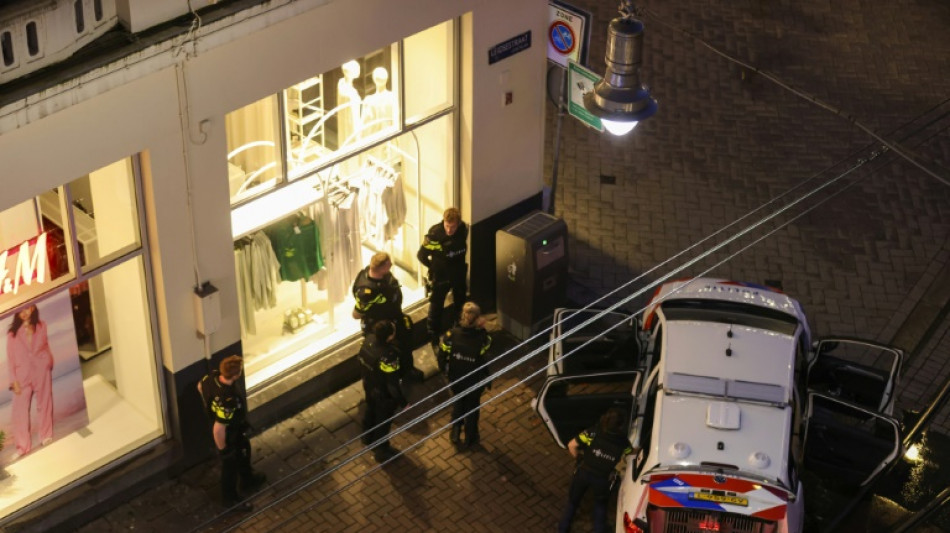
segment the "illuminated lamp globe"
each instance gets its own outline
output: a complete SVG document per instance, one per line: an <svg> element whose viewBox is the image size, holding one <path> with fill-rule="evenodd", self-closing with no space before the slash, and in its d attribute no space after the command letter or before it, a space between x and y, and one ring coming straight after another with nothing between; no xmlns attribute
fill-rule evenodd
<svg viewBox="0 0 950 533"><path fill-rule="evenodd" d="M638 125L639 121L627 121L627 122L602 119L601 121L605 129L610 133L616 136L623 136L630 132Z"/></svg>

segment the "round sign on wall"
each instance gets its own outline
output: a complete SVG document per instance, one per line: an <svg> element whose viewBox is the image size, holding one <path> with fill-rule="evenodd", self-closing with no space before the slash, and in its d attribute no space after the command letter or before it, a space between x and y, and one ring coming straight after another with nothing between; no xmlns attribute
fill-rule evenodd
<svg viewBox="0 0 950 533"><path fill-rule="evenodd" d="M576 45L576 38L573 29L566 23L562 21L554 21L549 28L549 40L554 49L563 54L568 55L573 51Z"/></svg>

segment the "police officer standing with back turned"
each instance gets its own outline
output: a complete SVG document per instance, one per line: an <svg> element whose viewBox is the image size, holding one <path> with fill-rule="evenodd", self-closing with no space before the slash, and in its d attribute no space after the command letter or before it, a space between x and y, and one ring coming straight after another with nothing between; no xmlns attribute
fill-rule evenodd
<svg viewBox="0 0 950 533"><path fill-rule="evenodd" d="M453 297L453 307L450 324L454 324L459 317L462 306L466 299L467 289L466 279L467 273L466 255L467 251L468 225L461 220L459 210L453 206L445 210L442 221L430 228L417 254L419 261L428 268L429 298L429 310L427 322L427 330L431 342L435 343L447 328L443 328L442 318L446 297L451 290Z"/></svg>
<svg viewBox="0 0 950 533"><path fill-rule="evenodd" d="M488 366L482 366L487 362L486 354L491 345L491 338L483 327L478 305L472 302L466 302L463 307L459 324L444 334L440 342L438 357L439 366L450 382L450 389L455 400L452 413L453 425L450 435L451 443L461 445L461 433L464 425L465 440L464 445L469 448L478 443L480 438L478 427L480 398L487 385L483 385L465 394L465 390L490 376Z"/></svg>
<svg viewBox="0 0 950 533"><path fill-rule="evenodd" d="M246 421L246 408L243 397L237 389L236 383L242 374L242 357L235 355L223 358L219 365L219 369L205 376L198 384L198 390L201 395L205 408L213 421L212 428L212 436L221 461L221 492L223 506L243 512L249 512L254 509L250 502L242 501L237 490L238 480L245 492L252 492L261 487L266 481L266 475L252 471L251 463L251 445L247 435L249 427Z"/></svg>
<svg viewBox="0 0 950 533"><path fill-rule="evenodd" d="M407 402L401 389L399 375L400 362L397 352L392 344L395 337L395 328L390 321L377 321L373 328L373 332L366 335L358 355L365 396L365 410L363 422L363 443L369 445L380 439L386 438L373 451L375 459L382 463L399 452L390 445L388 437L392 422L391 417L406 406Z"/></svg>
<svg viewBox="0 0 950 533"><path fill-rule="evenodd" d="M402 291L398 281L391 273L392 262L388 253L380 252L373 255L368 266L359 272L351 289L356 302L352 313L353 317L361 320L361 325L364 336L372 332L372 328L378 321L385 320L391 321L396 329L395 337L400 361L401 375L415 381L422 381L424 376L421 370L415 367L412 355L412 320L402 312Z"/></svg>
<svg viewBox="0 0 950 533"><path fill-rule="evenodd" d="M568 450L578 461L570 487L568 504L558 525L558 533L569 533L575 512L588 488L593 492L594 502L593 513L594 533L607 533L606 522L608 500L617 465L625 455L632 451L624 431L626 419L624 410L613 406L601 417L597 425L582 432L568 444Z"/></svg>

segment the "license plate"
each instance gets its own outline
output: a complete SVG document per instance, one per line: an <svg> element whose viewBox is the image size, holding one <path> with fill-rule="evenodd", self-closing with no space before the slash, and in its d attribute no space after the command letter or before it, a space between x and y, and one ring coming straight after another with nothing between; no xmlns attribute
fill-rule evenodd
<svg viewBox="0 0 950 533"><path fill-rule="evenodd" d="M718 503L722 503L740 506L748 506L748 498L736 496L720 495L701 492L689 493L689 498L693 500L698 500Z"/></svg>

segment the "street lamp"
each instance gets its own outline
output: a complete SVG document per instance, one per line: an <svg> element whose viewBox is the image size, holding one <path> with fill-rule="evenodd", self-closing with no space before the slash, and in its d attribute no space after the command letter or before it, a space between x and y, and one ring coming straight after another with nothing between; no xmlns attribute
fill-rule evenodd
<svg viewBox="0 0 950 533"><path fill-rule="evenodd" d="M658 105L647 89L640 82L640 66L642 62L642 45L644 25L635 18L635 8L630 0L621 0L620 11L621 16L612 20L609 25L605 58L606 62L606 71L602 80L595 84L594 89L583 95L583 105L588 112L600 119L601 123L608 132L617 136L625 135L634 129L638 123L656 113ZM564 100L567 95L568 76L565 72L558 107L558 116L556 124L551 186L544 191L544 211L554 214L559 162L561 121L567 107Z"/></svg>
<svg viewBox="0 0 950 533"><path fill-rule="evenodd" d="M624 135L630 132L640 121L648 118L656 112L658 107L657 103L640 81L640 66L642 62L642 45L644 25L634 17L634 8L629 0L624 0L620 7L621 17L614 18L609 25L605 58L606 64L606 71L602 80L596 84L593 90L584 95L584 106L591 113L600 118L606 130L614 135Z"/></svg>

